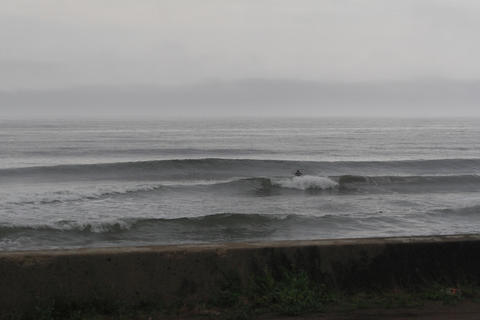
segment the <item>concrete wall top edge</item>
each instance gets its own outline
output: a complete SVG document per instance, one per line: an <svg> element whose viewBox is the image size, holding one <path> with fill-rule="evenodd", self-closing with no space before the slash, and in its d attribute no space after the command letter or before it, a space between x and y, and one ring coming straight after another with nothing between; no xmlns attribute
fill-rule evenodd
<svg viewBox="0 0 480 320"><path fill-rule="evenodd" d="M0 259L5 258L20 258L30 256L43 257L84 255L116 255L136 253L157 253L180 252L186 251L190 252L221 251L239 250L265 248L280 248L297 247L320 246L370 245L380 245L400 243L465 242L463 241L480 241L480 234L459 234L457 235L408 236L407 237L361 238L335 239L309 240L295 240L281 241L259 242L226 243L204 244L167 245L159 246L122 247L87 248L69 249L60 249L29 251L6 251L0 252Z"/></svg>

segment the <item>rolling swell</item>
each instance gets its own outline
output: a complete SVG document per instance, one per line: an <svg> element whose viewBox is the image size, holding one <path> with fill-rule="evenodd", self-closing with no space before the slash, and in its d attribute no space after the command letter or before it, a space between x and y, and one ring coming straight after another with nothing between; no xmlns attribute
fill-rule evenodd
<svg viewBox="0 0 480 320"><path fill-rule="evenodd" d="M379 215L358 215L326 213L322 215L274 214L221 213L197 217L161 218L122 218L107 222L95 222L61 221L46 225L29 226L21 225L0 225L0 248L8 250L20 250L36 248L84 247L86 243L96 246L138 245L196 243L274 239L279 240L287 240L292 238L292 230L303 230L301 235L296 234L295 239L337 238L341 235L340 231L349 232L353 235L357 232L370 232L376 229L378 234L378 225L385 227L397 223L394 217L386 217Z"/></svg>
<svg viewBox="0 0 480 320"><path fill-rule="evenodd" d="M456 208L453 208L439 209L429 213L433 214L438 214L452 216L473 216L480 215L480 205L474 205L472 206Z"/></svg>
<svg viewBox="0 0 480 320"><path fill-rule="evenodd" d="M151 185L144 185L120 187L116 186L108 188L104 188L99 190L75 191L67 191L63 190L54 192L48 192L44 194L34 195L30 195L29 200L6 201L5 204L22 205L40 205L64 203L91 200L100 200L109 197L117 197L127 195L132 195L140 193L156 191L163 189L166 186L158 184L154 185L150 184Z"/></svg>
<svg viewBox="0 0 480 320"><path fill-rule="evenodd" d="M246 196L265 196L283 194L294 192L298 193L321 194L328 191L329 194L336 193L365 193L400 192L404 193L421 192L440 192L447 191L451 192L474 191L480 190L480 176L474 175L428 176L361 176L349 175L325 177L321 176L306 175L299 177L265 177L239 178L228 180L216 180L183 182L151 183L131 185L121 185L117 184L93 190L86 190L60 191L37 195L32 195L26 200L4 202L4 204L23 205L44 205L75 202L80 201L94 201L108 198L135 197L151 192L169 192L187 194L192 191L202 191L210 193L235 195L242 194Z"/></svg>
<svg viewBox="0 0 480 320"><path fill-rule="evenodd" d="M347 216L327 214L316 216L312 216L293 214L259 214L237 213L220 213L195 217L163 218L123 218L116 220L104 222L84 222L63 220L48 224L40 225L0 225L0 236L7 236L11 234L27 232L56 233L108 234L117 234L131 232L147 231L148 230L158 232L160 231L167 232L171 231L196 232L207 229L217 230L224 229L233 229L254 228L251 230L262 228L266 230L275 229L283 226L287 227L297 223L299 224L318 223L333 221L342 222L350 220L354 223L358 219Z"/></svg>
<svg viewBox="0 0 480 320"><path fill-rule="evenodd" d="M0 248L8 250L20 250L40 248L53 248L84 247L86 242L94 246L140 245L194 243L201 243L231 241L259 240L267 238L288 239L291 228L299 227L303 228L311 227L314 234L318 233L318 227L327 224L335 223L342 224L348 223L355 224L355 219L328 215L321 217L314 217L294 215L249 214L222 213L198 217L166 219L159 218L123 219L109 222L85 223L69 221L61 221L50 225L32 226L13 225L9 226L0 226Z"/></svg>
<svg viewBox="0 0 480 320"><path fill-rule="evenodd" d="M296 215L255 214L254 214L222 213L196 217L185 217L166 219L168 218L127 218L109 222L86 223L71 221L60 221L47 225L28 226L16 225L0 225L0 235L19 232L30 231L65 231L85 233L116 233L148 227L177 225L184 227L198 227L231 226L233 227L241 225L259 225L268 224L277 221L297 219Z"/></svg>
<svg viewBox="0 0 480 320"><path fill-rule="evenodd" d="M139 180L150 181L168 179L222 179L242 176L247 177L270 176L288 176L300 168L308 175L327 176L335 176L348 174L364 176L373 175L434 175L441 174L464 175L480 173L480 159L449 159L427 160L385 161L349 161L327 162L275 160L224 159L216 158L206 158L204 159L164 160L111 163L68 165L0 169L0 182L16 180L41 181L123 180Z"/></svg>
<svg viewBox="0 0 480 320"><path fill-rule="evenodd" d="M429 176L363 176L345 175L336 178L340 185L358 184L377 185L407 184L413 185L428 184L433 184L437 185L446 184L476 184L480 183L480 175L461 175Z"/></svg>
<svg viewBox="0 0 480 320"><path fill-rule="evenodd" d="M349 192L355 192L355 191L372 193L385 192L410 193L423 193L446 192L454 192L452 193L478 191L480 190L480 176L476 175L465 175L411 176L361 176L346 175L334 178L338 182L340 191Z"/></svg>
<svg viewBox="0 0 480 320"><path fill-rule="evenodd" d="M435 176L360 176L348 175L324 177L320 176L305 175L300 177L278 177L270 178L264 177L239 179L228 182L210 185L213 188L219 186L224 190L233 189L272 190L293 189L307 191L337 190L338 192L347 191L363 190L372 192L401 187L405 192L409 190L413 192L417 191L421 188L426 188L433 193L436 190L448 189L452 191L459 190L476 190L480 189L480 175L457 175Z"/></svg>

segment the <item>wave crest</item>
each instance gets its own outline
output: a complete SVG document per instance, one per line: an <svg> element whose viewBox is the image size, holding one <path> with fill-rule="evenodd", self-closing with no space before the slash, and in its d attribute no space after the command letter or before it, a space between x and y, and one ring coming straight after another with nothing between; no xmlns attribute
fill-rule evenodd
<svg viewBox="0 0 480 320"><path fill-rule="evenodd" d="M438 214L456 216L463 216L480 215L480 205L476 205L472 206L456 208L452 208L438 209L431 212L431 213Z"/></svg>
<svg viewBox="0 0 480 320"><path fill-rule="evenodd" d="M333 189L337 187L338 183L330 178L319 176L306 175L302 176L297 176L290 178L286 178L278 181L274 181L273 183L282 187L285 188L304 190L324 190Z"/></svg>
<svg viewBox="0 0 480 320"><path fill-rule="evenodd" d="M283 176L294 172L299 168L303 168L305 173L325 176L349 174L362 175L388 175L395 174L408 175L467 174L478 173L480 166L480 159L449 159L427 160L381 161L347 161L327 162L275 160L229 159L215 158L197 159L158 160L146 161L49 166L43 167L32 167L0 169L0 175L3 181L56 181L115 180L119 181L130 180L140 181L190 179L229 179L234 177Z"/></svg>
<svg viewBox="0 0 480 320"><path fill-rule="evenodd" d="M49 224L33 225L0 225L0 235L29 231L46 232L68 232L91 233L116 233L125 232L134 229L138 229L146 227L158 227L162 226L169 227L174 227L175 225L202 227L228 226L249 225L263 225L271 223L274 221L283 221L297 218L296 215L263 214L221 213L195 217L163 218L124 218L108 221L86 222L63 220L57 221Z"/></svg>

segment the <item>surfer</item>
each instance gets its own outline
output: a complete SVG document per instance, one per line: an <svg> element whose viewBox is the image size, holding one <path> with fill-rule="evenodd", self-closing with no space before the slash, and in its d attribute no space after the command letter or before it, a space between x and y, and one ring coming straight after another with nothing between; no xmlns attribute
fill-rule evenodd
<svg viewBox="0 0 480 320"><path fill-rule="evenodd" d="M294 175L298 177L303 176L303 174L299 168L295 173Z"/></svg>

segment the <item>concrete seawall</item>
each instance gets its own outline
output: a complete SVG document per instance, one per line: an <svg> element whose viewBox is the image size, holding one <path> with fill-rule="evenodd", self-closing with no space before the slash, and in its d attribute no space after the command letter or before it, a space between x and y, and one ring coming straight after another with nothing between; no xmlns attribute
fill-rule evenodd
<svg viewBox="0 0 480 320"><path fill-rule="evenodd" d="M453 236L414 237L274 242L117 248L15 252L0 252L0 319L32 315L41 308L47 308L52 305L72 307L93 306L97 305L131 307L152 304L167 307L180 303L200 303L209 299L221 285L233 279L241 286L247 285L252 278L267 269L275 271L292 268L305 271L313 280L324 283L333 290L353 291L386 288L408 288L436 283L447 283L453 286L459 283L480 283L480 235L459 235Z"/></svg>

